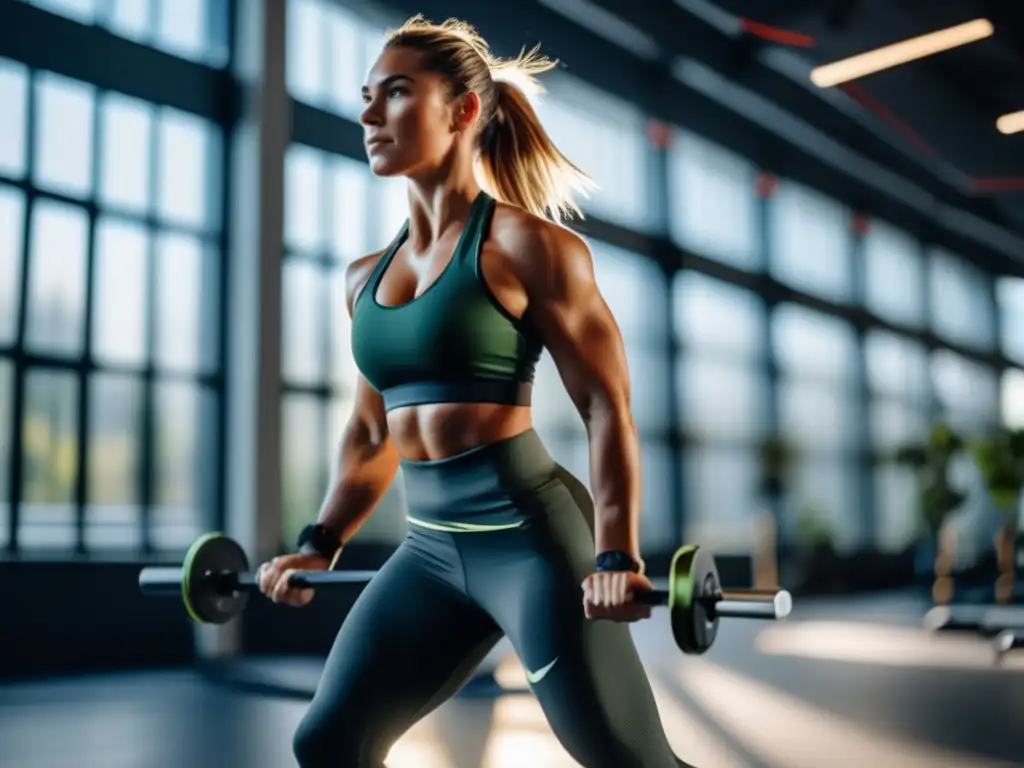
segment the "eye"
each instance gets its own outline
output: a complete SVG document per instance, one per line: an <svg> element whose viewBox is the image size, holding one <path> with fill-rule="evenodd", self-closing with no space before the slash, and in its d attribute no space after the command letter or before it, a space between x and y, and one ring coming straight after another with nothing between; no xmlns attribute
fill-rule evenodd
<svg viewBox="0 0 1024 768"><path fill-rule="evenodd" d="M402 95L406 94L406 88L399 86L395 86L388 90L388 98L396 97Z"/></svg>

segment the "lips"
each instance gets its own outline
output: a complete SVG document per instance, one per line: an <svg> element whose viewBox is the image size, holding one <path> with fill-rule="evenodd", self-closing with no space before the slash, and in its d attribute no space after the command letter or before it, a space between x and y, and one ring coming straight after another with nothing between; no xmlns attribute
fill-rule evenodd
<svg viewBox="0 0 1024 768"><path fill-rule="evenodd" d="M365 140L365 146L369 148L383 144L390 143L390 140L380 137L372 137Z"/></svg>

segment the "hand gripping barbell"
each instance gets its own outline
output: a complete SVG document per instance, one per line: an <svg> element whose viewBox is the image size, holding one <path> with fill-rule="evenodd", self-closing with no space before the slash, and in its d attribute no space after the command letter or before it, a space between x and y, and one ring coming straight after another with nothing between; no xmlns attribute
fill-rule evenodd
<svg viewBox="0 0 1024 768"><path fill-rule="evenodd" d="M686 654L700 655L711 647L716 637L720 617L774 620L786 618L792 610L792 596L785 590L722 589L712 555L694 545L680 547L671 561L668 590L654 589L636 593L634 601L648 605L668 607L673 636L678 647ZM153 595L176 595L182 597L187 613L198 623L223 624L240 615L246 607L251 593L259 591L256 575L250 571L246 553L236 541L221 534L211 533L200 538L188 549L182 568L146 567L139 573L139 584L143 593ZM365 584L375 576L376 571L312 571L295 573L289 581L291 587L319 589L341 585Z"/></svg>

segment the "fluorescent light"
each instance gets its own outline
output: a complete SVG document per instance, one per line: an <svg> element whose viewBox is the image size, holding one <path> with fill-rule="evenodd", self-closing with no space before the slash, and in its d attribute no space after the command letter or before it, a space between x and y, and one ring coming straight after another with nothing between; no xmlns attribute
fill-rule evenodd
<svg viewBox="0 0 1024 768"><path fill-rule="evenodd" d="M1024 131L1024 111L1020 111L1001 116L997 121L997 129L1004 134L1011 134Z"/></svg>
<svg viewBox="0 0 1024 768"><path fill-rule="evenodd" d="M993 25L987 19L980 19L900 42L816 68L811 73L811 81L819 87L833 86L855 79L989 37L994 33Z"/></svg>

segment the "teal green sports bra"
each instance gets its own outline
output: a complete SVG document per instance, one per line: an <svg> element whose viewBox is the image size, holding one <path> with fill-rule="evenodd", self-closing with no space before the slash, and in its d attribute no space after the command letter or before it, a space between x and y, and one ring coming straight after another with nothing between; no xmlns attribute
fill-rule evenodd
<svg viewBox="0 0 1024 768"><path fill-rule="evenodd" d="M382 306L375 297L383 275L408 233L408 221L379 261L354 305L351 338L354 359L364 377L383 397L386 411L405 406L439 403L492 403L529 406L536 365L544 346L525 324L505 311L483 281L480 271L480 254L495 207L494 199L482 191L473 203L469 217L449 265L421 296L397 306Z"/></svg>

